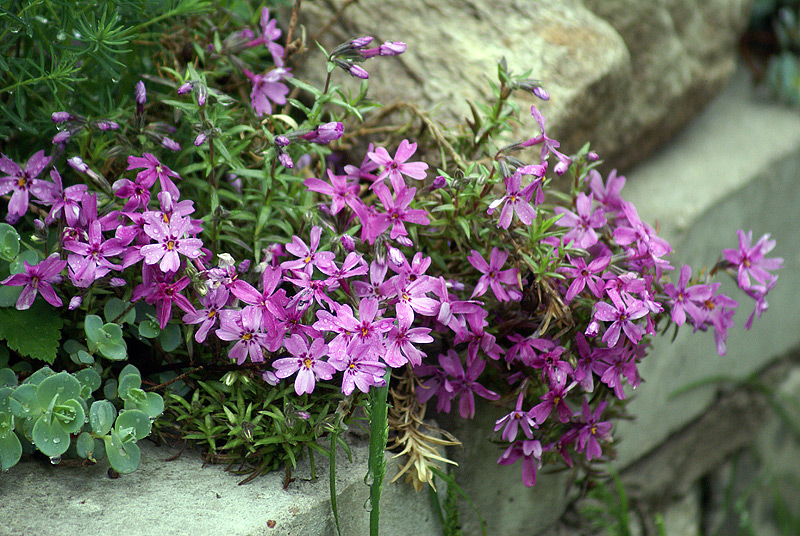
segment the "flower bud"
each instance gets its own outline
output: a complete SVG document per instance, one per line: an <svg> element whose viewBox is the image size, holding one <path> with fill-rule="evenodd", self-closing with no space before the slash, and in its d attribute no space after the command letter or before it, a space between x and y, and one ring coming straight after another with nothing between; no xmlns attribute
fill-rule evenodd
<svg viewBox="0 0 800 536"><path fill-rule="evenodd" d="M86 173L90 170L88 166L79 156L75 156L68 159L67 158L67 162L72 168L81 173Z"/></svg>
<svg viewBox="0 0 800 536"><path fill-rule="evenodd" d="M291 142L289 138L284 135L279 135L274 138L274 143L279 147L284 147L289 146Z"/></svg>
<svg viewBox="0 0 800 536"><path fill-rule="evenodd" d="M355 49L360 49L368 45L374 38L370 36L364 36L350 40L350 46Z"/></svg>
<svg viewBox="0 0 800 536"><path fill-rule="evenodd" d="M63 131L59 132L53 137L52 142L53 144L64 143L70 139L71 133L68 129Z"/></svg>
<svg viewBox="0 0 800 536"><path fill-rule="evenodd" d="M143 81L139 80L135 87L135 101L138 106L141 107L146 103L146 90Z"/></svg>
<svg viewBox="0 0 800 536"><path fill-rule="evenodd" d="M340 122L331 122L321 125L309 132L300 136L300 138L312 143L325 144L341 138L343 134L343 124Z"/></svg>
<svg viewBox="0 0 800 536"><path fill-rule="evenodd" d="M53 122L57 123L61 123L66 122L72 119L72 116L68 112L64 111L61 111L52 113L51 118Z"/></svg>
<svg viewBox="0 0 800 536"><path fill-rule="evenodd" d="M410 238L406 236L398 236L395 240L397 243L403 246L408 247L413 247L414 245Z"/></svg>
<svg viewBox="0 0 800 536"><path fill-rule="evenodd" d="M594 151L590 151L587 155L587 160L591 162L596 162L600 158L598 154Z"/></svg>
<svg viewBox="0 0 800 536"><path fill-rule="evenodd" d="M358 65L353 64L349 66L348 73L357 78L364 79L368 79L369 75L367 71Z"/></svg>
<svg viewBox="0 0 800 536"><path fill-rule="evenodd" d="M402 253L399 249L389 245L388 250L388 258L394 265L398 267L402 266L405 259Z"/></svg>
<svg viewBox="0 0 800 536"><path fill-rule="evenodd" d="M244 274L249 270L251 262L250 259L246 259L241 262L237 268L238 273Z"/></svg>
<svg viewBox="0 0 800 536"><path fill-rule="evenodd" d="M161 142L162 146L172 151L176 152L181 150L181 146L177 142L173 140L168 137L164 136Z"/></svg>
<svg viewBox="0 0 800 536"><path fill-rule="evenodd" d="M112 277L109 281L109 286L112 287L121 287L126 285L126 281L122 278L118 277Z"/></svg>
<svg viewBox="0 0 800 536"><path fill-rule="evenodd" d="M432 182L429 187L430 190L433 190L443 188L447 186L447 181L445 177L440 175L440 176L435 177L435 178Z"/></svg>
<svg viewBox="0 0 800 536"><path fill-rule="evenodd" d="M206 103L208 95L208 89L206 85L201 83L198 87L197 97L197 101L199 106L204 106Z"/></svg>
<svg viewBox="0 0 800 536"><path fill-rule="evenodd" d="M186 82L180 86L177 90L177 94L180 95L184 95L189 93L193 91L194 83L191 81L187 82Z"/></svg>
<svg viewBox="0 0 800 536"><path fill-rule="evenodd" d="M550 97L549 94L545 89L540 86L535 88L532 91L535 96L544 101L548 101Z"/></svg>
<svg viewBox="0 0 800 536"><path fill-rule="evenodd" d="M348 253L355 251L356 244L354 239L352 236L345 234L340 237L340 241L344 250Z"/></svg>
<svg viewBox="0 0 800 536"><path fill-rule="evenodd" d="M96 128L102 131L115 130L119 129L119 124L113 121L108 121L102 120L104 121L97 121L95 124Z"/></svg>
<svg viewBox="0 0 800 536"><path fill-rule="evenodd" d="M194 141L194 145L198 147L202 145L207 141L208 137L208 136L207 132L203 131L199 133L198 134Z"/></svg>
<svg viewBox="0 0 800 536"><path fill-rule="evenodd" d="M80 296L73 296L75 297L71 298L68 306L68 310L73 310L77 308L82 304L83 298Z"/></svg>
<svg viewBox="0 0 800 536"><path fill-rule="evenodd" d="M401 54L406 51L407 45L402 42L389 42L385 42L379 47L381 56L393 56Z"/></svg>
<svg viewBox="0 0 800 536"><path fill-rule="evenodd" d="M283 165L285 168L290 169L294 167L294 164L290 156L286 153L282 153L278 155L278 159L281 165Z"/></svg>

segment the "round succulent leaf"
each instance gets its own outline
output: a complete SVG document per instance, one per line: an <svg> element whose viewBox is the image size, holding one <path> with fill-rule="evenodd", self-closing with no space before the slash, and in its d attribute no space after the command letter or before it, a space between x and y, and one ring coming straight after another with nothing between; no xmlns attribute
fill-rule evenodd
<svg viewBox="0 0 800 536"><path fill-rule="evenodd" d="M122 436L124 435L122 431L126 429L133 429L133 433L137 441L143 439L149 435L151 430L151 422L149 416L141 410L132 409L122 412L117 418L115 424L115 430Z"/></svg>
<svg viewBox="0 0 800 536"><path fill-rule="evenodd" d="M56 404L64 403L63 401L80 397L81 385L79 381L72 375L64 371L49 377L45 379L39 384L37 392L37 398L41 406L48 407L54 397L56 398Z"/></svg>
<svg viewBox="0 0 800 536"><path fill-rule="evenodd" d="M120 397L124 399L128 398L130 390L135 389L139 389L141 385L141 378L137 370L135 374L128 374L120 376L117 390Z"/></svg>
<svg viewBox="0 0 800 536"><path fill-rule="evenodd" d="M79 350L78 354L74 354L77 358L78 364L82 364L91 365L95 363L95 360L93 356L87 352L83 350Z"/></svg>
<svg viewBox="0 0 800 536"><path fill-rule="evenodd" d="M9 263L9 271L12 275L24 272L25 270L24 262L26 262L30 265L34 265L38 264L41 258L35 250L26 250L21 252L18 256Z"/></svg>
<svg viewBox="0 0 800 536"><path fill-rule="evenodd" d="M68 339L62 345L65 352L69 354L75 354L82 350L86 351L87 347L81 343L74 339Z"/></svg>
<svg viewBox="0 0 800 536"><path fill-rule="evenodd" d="M20 237L15 228L7 223L0 223L0 259L10 262L16 258L19 253L20 247Z"/></svg>
<svg viewBox="0 0 800 536"><path fill-rule="evenodd" d="M129 302L126 302L118 298L111 298L106 303L104 307L104 317L107 322L131 323L135 322L136 312Z"/></svg>
<svg viewBox="0 0 800 536"><path fill-rule="evenodd" d="M150 339L158 337L160 335L161 331L158 323L152 320L148 319L143 321L139 324L139 333L142 337Z"/></svg>
<svg viewBox="0 0 800 536"><path fill-rule="evenodd" d="M101 343L98 347L103 356L114 361L121 361L127 359L127 346L124 340L121 340L112 344L106 343Z"/></svg>
<svg viewBox="0 0 800 536"><path fill-rule="evenodd" d="M163 412L164 408L163 398L157 393L153 392L146 392L140 389L133 389L129 391L127 399L125 397L124 408L127 410L140 410L144 412L151 418L156 418Z"/></svg>
<svg viewBox="0 0 800 536"><path fill-rule="evenodd" d="M36 420L32 430L32 438L35 445L41 452L47 456L51 457L61 456L70 447L70 437L57 419L49 420L43 416Z"/></svg>
<svg viewBox="0 0 800 536"><path fill-rule="evenodd" d="M109 462L113 469L122 474L126 474L135 471L139 464L140 460L140 451L135 442L129 442L123 443L117 432L112 430L110 435L104 436L105 450Z"/></svg>
<svg viewBox="0 0 800 536"><path fill-rule="evenodd" d="M34 384L23 384L16 388L11 394L9 398L9 406L13 414L21 419L26 419L42 413L44 409L38 401L37 392L38 386Z"/></svg>
<svg viewBox="0 0 800 536"><path fill-rule="evenodd" d="M13 415L10 411L6 409L0 408L0 436L13 432L14 428L14 419Z"/></svg>
<svg viewBox="0 0 800 536"><path fill-rule="evenodd" d="M112 400L118 397L118 381L114 379L110 379L106 381L103 387L103 394L106 399Z"/></svg>
<svg viewBox="0 0 800 536"><path fill-rule="evenodd" d="M92 431L97 435L103 436L109 432L114 424L114 421L117 415L117 411L113 404L107 400L99 400L92 403L89 413L89 420Z"/></svg>
<svg viewBox="0 0 800 536"><path fill-rule="evenodd" d="M94 454L102 449L102 443L94 438L89 432L82 432L78 437L75 445L77 454L82 458L96 461Z"/></svg>
<svg viewBox="0 0 800 536"><path fill-rule="evenodd" d="M0 371L0 388L5 387L16 387L18 384L18 380L16 375L12 369L8 368L2 368Z"/></svg>
<svg viewBox="0 0 800 536"><path fill-rule="evenodd" d="M54 417L59 420L64 430L69 434L73 434L79 431L85 423L86 416L84 408L78 400L70 399L56 406L54 410Z"/></svg>
<svg viewBox="0 0 800 536"><path fill-rule="evenodd" d="M12 431L4 435L0 432L0 470L4 471L15 465L20 460L22 453L22 445L17 435Z"/></svg>
<svg viewBox="0 0 800 536"><path fill-rule="evenodd" d="M10 307L15 305L20 295L24 289L24 286L8 286L4 285L0 287L0 307Z"/></svg>
<svg viewBox="0 0 800 536"><path fill-rule="evenodd" d="M78 371L72 375L81 383L81 392L82 398L88 398L90 394L97 390L101 386L102 382L100 374L92 368L87 368ZM88 394L84 396L84 395L84 394L88 388Z"/></svg>
<svg viewBox="0 0 800 536"><path fill-rule="evenodd" d="M84 329L88 340L95 343L100 342L104 337L102 332L103 324L102 318L96 315L86 315L84 323Z"/></svg>
<svg viewBox="0 0 800 536"><path fill-rule="evenodd" d="M159 342L162 348L166 352L171 352L180 346L181 340L181 331L178 325L174 324L168 324L159 336Z"/></svg>
<svg viewBox="0 0 800 536"><path fill-rule="evenodd" d="M0 412L5 411L10 412L10 396L14 389L11 387L0 387Z"/></svg>
<svg viewBox="0 0 800 536"><path fill-rule="evenodd" d="M33 384L38 386L43 380L47 378L56 374L50 367L44 366L31 374L23 383L26 384Z"/></svg>

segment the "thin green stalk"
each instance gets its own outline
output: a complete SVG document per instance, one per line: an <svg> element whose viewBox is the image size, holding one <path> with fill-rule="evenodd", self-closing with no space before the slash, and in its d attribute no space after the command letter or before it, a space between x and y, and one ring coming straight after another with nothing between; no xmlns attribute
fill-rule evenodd
<svg viewBox="0 0 800 536"><path fill-rule="evenodd" d="M370 505L370 536L379 536L380 499L386 468L385 453L388 436L388 407L387 400L391 371L387 371L385 378L385 386L378 388L371 388L370 393L370 419L371 423L367 480L370 487L369 501Z"/></svg>
<svg viewBox="0 0 800 536"><path fill-rule="evenodd" d="M338 536L341 536L339 521L336 488L336 469L336 449L339 432L339 427L337 426L330 434L331 440L329 454L329 462L330 466L329 475L329 486L332 509L336 528Z"/></svg>

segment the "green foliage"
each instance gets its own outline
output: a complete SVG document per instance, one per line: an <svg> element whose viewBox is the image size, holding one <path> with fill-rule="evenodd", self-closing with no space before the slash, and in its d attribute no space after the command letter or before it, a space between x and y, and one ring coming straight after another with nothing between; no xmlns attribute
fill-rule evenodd
<svg viewBox="0 0 800 536"><path fill-rule="evenodd" d="M0 308L0 340L5 340L9 348L25 356L51 364L54 362L59 345L63 320L58 311L41 300L37 300L29 309L21 311L9 308Z"/></svg>

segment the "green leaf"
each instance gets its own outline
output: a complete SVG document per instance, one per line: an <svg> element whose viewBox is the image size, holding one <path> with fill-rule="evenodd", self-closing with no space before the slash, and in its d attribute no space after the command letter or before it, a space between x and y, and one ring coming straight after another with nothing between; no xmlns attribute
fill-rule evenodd
<svg viewBox="0 0 800 536"><path fill-rule="evenodd" d="M109 299L104 308L104 317L107 322L129 323L132 324L135 320L136 312L129 302L125 302L117 298ZM118 316L120 320L116 320Z"/></svg>
<svg viewBox="0 0 800 536"><path fill-rule="evenodd" d="M140 389L131 389L128 393L129 396L125 400L124 406L126 410L140 410L147 414L150 418L155 418L163 413L164 407L163 399L158 393L152 392L146 392Z"/></svg>
<svg viewBox="0 0 800 536"><path fill-rule="evenodd" d="M73 434L79 431L85 423L86 416L83 407L78 400L70 399L59 405L54 408L54 416L60 423L66 433Z"/></svg>
<svg viewBox="0 0 800 536"><path fill-rule="evenodd" d="M111 429L114 423L117 413L116 409L112 403L107 400L99 400L92 403L89 414L89 420L93 433L100 436L107 434Z"/></svg>
<svg viewBox="0 0 800 536"><path fill-rule="evenodd" d="M33 427L32 434L33 441L36 447L44 454L52 458L62 455L69 448L70 442L70 438L69 434L56 419L48 420L43 414L35 423Z"/></svg>
<svg viewBox="0 0 800 536"><path fill-rule="evenodd" d="M179 346L182 340L181 335L181 331L178 325L174 324L168 324L161 332L159 336L159 341L163 350L166 352L171 352Z"/></svg>
<svg viewBox="0 0 800 536"><path fill-rule="evenodd" d="M142 337L151 339L158 337L161 332L158 323L149 319L145 320L139 324L139 333Z"/></svg>
<svg viewBox="0 0 800 536"><path fill-rule="evenodd" d="M61 336L61 329L63 325L63 319L58 311L42 300L36 300L30 309L21 311L14 309L0 309L0 339L5 339L10 348L25 356L50 363L54 363Z"/></svg>
<svg viewBox="0 0 800 536"><path fill-rule="evenodd" d="M125 437L123 431L127 429L132 429L134 437L138 440L143 439L148 436L151 430L151 422L149 417L145 412L135 409L131 409L125 411L118 416L114 428L121 437Z"/></svg>
<svg viewBox="0 0 800 536"><path fill-rule="evenodd" d="M20 237L14 227L6 223L0 223L0 259L10 262L16 258L19 253L20 247Z"/></svg>
<svg viewBox="0 0 800 536"><path fill-rule="evenodd" d="M54 397L56 400L55 404L61 404L70 399L80 398L81 385L80 382L67 372L61 372L43 380L38 386L37 397L38 404L44 407L48 407Z"/></svg>
<svg viewBox="0 0 800 536"><path fill-rule="evenodd" d="M9 400L9 408L15 416L21 419L27 419L43 412L44 411L37 398L37 392L38 386L31 384L23 384L15 389L11 394Z"/></svg>
<svg viewBox="0 0 800 536"><path fill-rule="evenodd" d="M22 452L22 446L15 432L9 431L4 435L0 433L0 470L4 471L15 465L20 460Z"/></svg>
<svg viewBox="0 0 800 536"><path fill-rule="evenodd" d="M101 386L102 380L98 372L91 368L87 368L76 372L72 375L81 383L81 397L85 399L89 398L89 396Z"/></svg>
<svg viewBox="0 0 800 536"><path fill-rule="evenodd" d="M106 454L111 465L116 471L122 474L126 474L135 471L139 464L140 460L140 451L137 445L133 442L123 443L117 431L112 429L111 433L103 438L105 445Z"/></svg>
<svg viewBox="0 0 800 536"><path fill-rule="evenodd" d="M123 375L121 374L119 378L118 392L119 398L125 399L130 396L130 391L134 389L139 389L141 386L141 378L137 370L135 374L130 373Z"/></svg>
<svg viewBox="0 0 800 536"><path fill-rule="evenodd" d="M17 377L13 370L8 368L0 369L0 388L7 387L17 387L18 383Z"/></svg>
<svg viewBox="0 0 800 536"><path fill-rule="evenodd" d="M86 459L96 461L95 453L101 451L103 446L99 439L94 438L89 432L82 432L78 437L76 441L76 450L79 457Z"/></svg>

